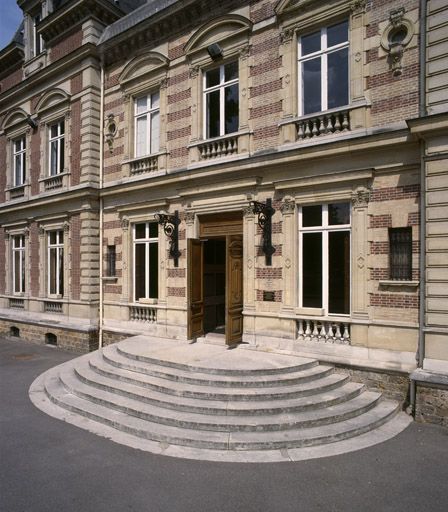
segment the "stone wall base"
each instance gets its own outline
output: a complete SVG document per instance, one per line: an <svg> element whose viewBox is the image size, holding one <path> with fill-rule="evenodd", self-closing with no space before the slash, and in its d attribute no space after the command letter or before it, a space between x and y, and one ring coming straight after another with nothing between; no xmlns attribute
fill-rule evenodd
<svg viewBox="0 0 448 512"><path fill-rule="evenodd" d="M436 424L448 427L448 388L442 388L425 384L417 383L416 388L415 420L419 422Z"/></svg>
<svg viewBox="0 0 448 512"><path fill-rule="evenodd" d="M132 336L136 334L126 333L119 333L111 331L103 330L102 339L102 343L103 347L119 342Z"/></svg>
<svg viewBox="0 0 448 512"><path fill-rule="evenodd" d="M12 339L20 339L29 342L43 345L47 344L51 344L66 350L78 353L86 353L98 349L98 332L96 328L82 330L70 329L55 326L50 324L44 325L40 324L26 323L15 321L0 320L0 335L8 337Z"/></svg>

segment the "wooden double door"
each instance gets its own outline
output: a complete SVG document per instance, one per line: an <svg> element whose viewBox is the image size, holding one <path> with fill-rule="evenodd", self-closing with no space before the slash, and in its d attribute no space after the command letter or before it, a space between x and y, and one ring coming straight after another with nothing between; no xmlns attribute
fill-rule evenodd
<svg viewBox="0 0 448 512"><path fill-rule="evenodd" d="M237 218L234 214L217 218L213 216L200 219L200 239L188 239L188 339L194 339L210 332L224 333L226 344L232 345L241 341L243 330L243 249L242 218Z"/></svg>

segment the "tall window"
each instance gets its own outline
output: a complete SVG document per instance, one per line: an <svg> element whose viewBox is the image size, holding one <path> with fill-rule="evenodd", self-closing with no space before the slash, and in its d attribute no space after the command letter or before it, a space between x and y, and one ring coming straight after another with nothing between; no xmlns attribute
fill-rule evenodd
<svg viewBox="0 0 448 512"><path fill-rule="evenodd" d="M57 231L50 231L48 234L48 294L51 295L62 296L64 293L64 238L62 229Z"/></svg>
<svg viewBox="0 0 448 512"><path fill-rule="evenodd" d="M62 173L64 170L64 163L65 155L64 157L65 133L65 124L63 120L61 120L49 126L49 174L52 176Z"/></svg>
<svg viewBox="0 0 448 512"><path fill-rule="evenodd" d="M26 137L24 136L13 141L13 171L14 175L13 178L14 186L20 186L25 183L26 175Z"/></svg>
<svg viewBox="0 0 448 512"><path fill-rule="evenodd" d="M108 245L107 248L107 264L106 271L107 277L115 277L116 275L116 249L115 245Z"/></svg>
<svg viewBox="0 0 448 512"><path fill-rule="evenodd" d="M300 239L299 243L300 269L299 286L301 307L320 308L324 310L325 314L350 314L350 203L337 203L302 207L299 211L299 217Z"/></svg>
<svg viewBox="0 0 448 512"><path fill-rule="evenodd" d="M205 129L206 138L212 138L233 133L238 131L239 121L239 94L238 71L238 60L218 67L206 72L204 78Z"/></svg>
<svg viewBox="0 0 448 512"><path fill-rule="evenodd" d="M154 93L139 97L135 99L135 121L134 125L135 135L135 156L139 157L155 153L159 151L160 126L160 97L159 92Z"/></svg>
<svg viewBox="0 0 448 512"><path fill-rule="evenodd" d="M135 301L144 298L158 298L158 223L140 223L134 225L134 297Z"/></svg>
<svg viewBox="0 0 448 512"><path fill-rule="evenodd" d="M43 48L43 40L41 36L38 32L37 28L41 20L41 14L39 13L32 18L32 55L33 57L38 55L42 52Z"/></svg>
<svg viewBox="0 0 448 512"><path fill-rule="evenodd" d="M20 294L25 292L25 239L24 235L18 235L12 237L12 251L13 255L12 259L13 267L13 293Z"/></svg>
<svg viewBox="0 0 448 512"><path fill-rule="evenodd" d="M389 228L389 257L390 279L395 280L412 280L412 227L406 227L404 228Z"/></svg>
<svg viewBox="0 0 448 512"><path fill-rule="evenodd" d="M349 76L348 57L349 53L348 30L348 20L344 22L328 27L299 38L299 102L301 115L323 111L346 105L349 101Z"/></svg>

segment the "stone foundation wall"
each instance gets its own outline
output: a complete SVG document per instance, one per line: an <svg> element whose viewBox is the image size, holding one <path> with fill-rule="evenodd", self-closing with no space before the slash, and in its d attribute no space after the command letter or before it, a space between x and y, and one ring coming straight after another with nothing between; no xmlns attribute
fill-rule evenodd
<svg viewBox="0 0 448 512"><path fill-rule="evenodd" d="M416 401L415 420L424 423L432 423L448 427L448 388L437 388L417 383L416 396Z"/></svg>
<svg viewBox="0 0 448 512"><path fill-rule="evenodd" d="M403 405L407 404L409 400L409 378L408 374L395 372L393 373L387 373L368 369L350 368L338 366L334 369L338 373L349 375L352 381L365 384L370 390L381 392L387 398L399 401Z"/></svg>
<svg viewBox="0 0 448 512"><path fill-rule="evenodd" d="M52 334L57 337L56 346L69 351L80 353L86 353L98 349L98 333L96 330L84 331L78 331L65 328L59 328L49 325L48 326L0 320L0 335L6 336L14 338L16 336L11 336L13 327L19 330L19 339L30 342L43 345L47 343L46 334Z"/></svg>
<svg viewBox="0 0 448 512"><path fill-rule="evenodd" d="M102 341L103 347L113 344L128 338L132 336L132 334L114 333L116 332L108 331L103 331L103 337Z"/></svg>

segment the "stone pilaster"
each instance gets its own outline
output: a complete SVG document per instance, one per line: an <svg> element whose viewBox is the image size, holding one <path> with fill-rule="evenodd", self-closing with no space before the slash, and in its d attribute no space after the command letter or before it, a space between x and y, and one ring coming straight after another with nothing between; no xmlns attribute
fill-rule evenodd
<svg viewBox="0 0 448 512"><path fill-rule="evenodd" d="M298 274L296 268L296 248L297 244L295 206L295 201L287 200L281 204L283 236L283 310L293 310L296 303L296 284L297 280L296 277Z"/></svg>

